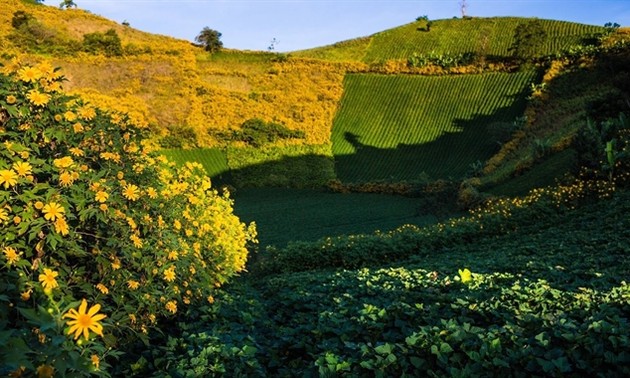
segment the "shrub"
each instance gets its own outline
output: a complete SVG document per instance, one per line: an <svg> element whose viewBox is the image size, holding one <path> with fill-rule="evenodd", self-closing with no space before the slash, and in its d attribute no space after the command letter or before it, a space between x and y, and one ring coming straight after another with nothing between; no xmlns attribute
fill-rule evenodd
<svg viewBox="0 0 630 378"><path fill-rule="evenodd" d="M260 119L256 118L245 121L242 125L240 130L234 131L230 134L221 134L221 138L226 140L243 142L249 146L258 147L274 143L280 140L287 139L304 139L305 133L299 130L289 130L286 126L273 122L266 122Z"/></svg>
<svg viewBox="0 0 630 378"><path fill-rule="evenodd" d="M108 57L115 56L123 56L123 51L120 38L114 29L110 29L103 33L97 32L85 34L83 37L83 49L87 52L95 54L101 53Z"/></svg>
<svg viewBox="0 0 630 378"><path fill-rule="evenodd" d="M98 110L78 98L66 96L61 90L62 76L46 62L32 68L14 60L0 74L0 224L0 273L0 376L10 373L76 375L92 372L108 376L108 366L126 344L146 337L151 329L159 328L163 320L202 302L212 301L215 290L245 266L248 243L255 239L253 225L246 227L232 212L232 203L228 193L221 194L212 189L199 164L189 164L174 173L165 158L153 154L144 138L145 130L134 126L126 115ZM73 324L72 320L82 316L82 322ZM88 314L90 327L84 327Z"/></svg>

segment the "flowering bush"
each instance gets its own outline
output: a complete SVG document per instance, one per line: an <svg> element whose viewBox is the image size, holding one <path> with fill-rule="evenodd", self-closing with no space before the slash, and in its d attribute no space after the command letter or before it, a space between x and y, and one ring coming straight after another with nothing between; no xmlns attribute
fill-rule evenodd
<svg viewBox="0 0 630 378"><path fill-rule="evenodd" d="M134 126L124 114L102 112L77 98L66 96L61 90L62 77L50 64L26 66L15 59L0 72L0 275L0 375L36 372L41 376L96 372L107 376L108 357L117 356L122 345L146 336L152 328L159 328L160 319L185 311L190 304L214 301L213 292L245 266L248 243L255 242L255 225L245 226L232 212L232 201L227 194L214 191L200 164L189 164L175 172L165 158L152 154L143 129Z"/></svg>

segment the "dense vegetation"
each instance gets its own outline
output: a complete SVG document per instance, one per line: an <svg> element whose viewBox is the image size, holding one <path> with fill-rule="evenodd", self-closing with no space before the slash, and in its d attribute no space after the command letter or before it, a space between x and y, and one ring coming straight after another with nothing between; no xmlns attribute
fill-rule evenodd
<svg viewBox="0 0 630 378"><path fill-rule="evenodd" d="M212 301L217 289L232 276L245 268L248 242L255 242L255 228L241 223L232 212L232 202L227 193L220 194L214 190L199 163L189 163L174 171L162 157L152 153L144 138L146 131L135 126L125 114L105 112L61 92L62 75L49 64L30 66L15 59L0 72L0 186L0 222L2 226L0 300L0 374L52 376L53 371L62 376L93 372L108 372L111 362L135 343L161 328L165 319L187 311L188 306Z"/></svg>
<svg viewBox="0 0 630 378"><path fill-rule="evenodd" d="M147 34L79 10L64 0L61 10L32 1L0 0L0 39L0 289L0 375L23 376L456 376L630 376L629 202L630 175L629 66L628 31L556 21L508 18L433 20L420 16L416 22L370 36L290 55L222 49L211 54L188 42ZM263 248L255 249L256 230L241 220L257 222Z"/></svg>

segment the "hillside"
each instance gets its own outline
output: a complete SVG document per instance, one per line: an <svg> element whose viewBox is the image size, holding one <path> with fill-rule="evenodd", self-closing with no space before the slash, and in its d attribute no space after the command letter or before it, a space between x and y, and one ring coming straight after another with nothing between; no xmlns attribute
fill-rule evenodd
<svg viewBox="0 0 630 378"><path fill-rule="evenodd" d="M530 21L530 19L511 17L480 18L475 17L465 19L421 20L377 33L368 37L342 42L332 45L296 52L296 56L322 59L360 61L367 63L377 63L389 60L406 60L414 54L426 54L432 52L436 54L450 54L473 53L491 60L512 56L508 50L513 43L513 32L519 24ZM541 56L555 53L583 43L594 35L603 31L603 27L553 20L539 20L548 37L544 45L537 52ZM430 28L426 29L429 21Z"/></svg>

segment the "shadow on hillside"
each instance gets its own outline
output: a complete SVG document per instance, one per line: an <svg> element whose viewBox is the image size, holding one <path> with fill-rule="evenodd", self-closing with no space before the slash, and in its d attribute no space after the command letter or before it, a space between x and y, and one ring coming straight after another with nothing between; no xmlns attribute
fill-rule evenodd
<svg viewBox="0 0 630 378"><path fill-rule="evenodd" d="M489 115L478 115L470 119L455 119L454 124L457 131L447 132L430 142L421 144L401 144L391 149L374 147L362 143L362 136L351 132L345 132L344 140L352 146L354 153L349 155L339 155L335 157L335 165L338 178L342 181L354 182L371 181L394 181L419 179L423 176L432 179L459 179L467 174L474 162L486 160L497 152L498 144L488 133L488 125L497 122L510 122L524 110L524 102L521 97L511 106L502 108Z"/></svg>
<svg viewBox="0 0 630 378"><path fill-rule="evenodd" d="M396 148L379 148L362 143L364 136L353 132L345 132L343 143L349 143L354 153L346 155L336 155L333 159L328 156L311 154L297 157L292 156L223 173L218 177L212 177L217 184L227 184L237 187L292 187L297 188L320 187L330 180L337 178L344 182L366 182L385 181L394 182L428 179L459 179L467 174L474 162L487 160L497 151L498 145L488 131L488 125L497 122L512 122L514 118L522 114L525 104L525 93L514 96L512 105L498 109L492 114L474 116L470 119L457 119L453 121L456 131L444 133L433 141L420 144L398 144Z"/></svg>

